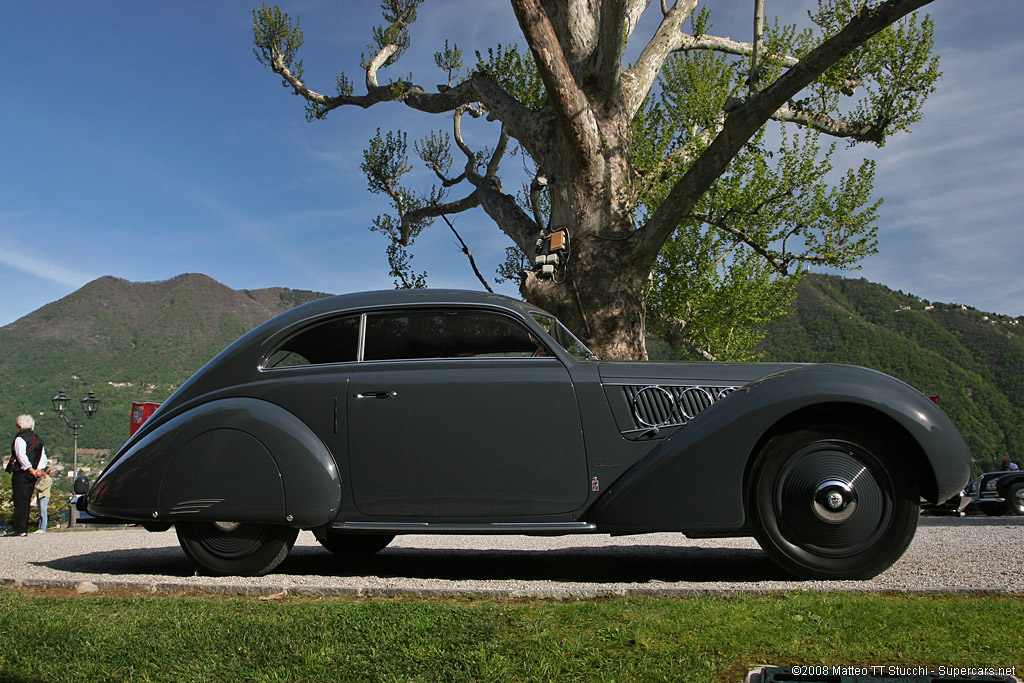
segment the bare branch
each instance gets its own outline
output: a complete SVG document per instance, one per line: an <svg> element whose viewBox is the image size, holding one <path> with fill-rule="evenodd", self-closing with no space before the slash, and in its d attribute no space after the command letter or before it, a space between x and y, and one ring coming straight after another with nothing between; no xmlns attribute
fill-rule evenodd
<svg viewBox="0 0 1024 683"><path fill-rule="evenodd" d="M623 75L625 105L630 117L634 116L642 105L668 56L679 47L683 36L680 30L685 21L689 18L697 4L697 0L678 0L670 10L662 1L663 19L654 35L645 47L634 66Z"/></svg>
<svg viewBox="0 0 1024 683"><path fill-rule="evenodd" d="M622 101L622 90L621 65L624 46L623 32L627 18L627 0L606 0L601 8L599 29L594 66L598 85L597 92L602 104L607 108L619 105Z"/></svg>
<svg viewBox="0 0 1024 683"><path fill-rule="evenodd" d="M585 94L576 82L557 36L548 16L537 0L511 0L517 19L530 47L541 78L549 94L549 99L561 127L571 141L579 161L586 164L599 154L598 144L599 136L593 112Z"/></svg>
<svg viewBox="0 0 1024 683"><path fill-rule="evenodd" d="M736 41L728 37L705 35L697 36L681 33L678 39L674 52L701 51L711 51L741 57L749 57L753 59L757 51L759 63L763 63L765 56L754 43ZM801 60L793 55L771 54L771 59L781 66L786 68L793 67ZM857 79L844 79L843 94L852 95L853 91L861 82Z"/></svg>
<svg viewBox="0 0 1024 683"><path fill-rule="evenodd" d="M758 89L760 81L760 68L762 57L764 25L764 0L755 0L754 23L753 33L754 35L752 52L751 67L749 78L749 92L752 93Z"/></svg>
<svg viewBox="0 0 1024 683"><path fill-rule="evenodd" d="M403 235L414 225L420 222L433 219L448 214L461 213L481 205L479 192L475 191L464 198L443 204L433 202L419 208L401 214L401 227Z"/></svg>
<svg viewBox="0 0 1024 683"><path fill-rule="evenodd" d="M777 110L772 116L774 120L799 124L834 137L851 138L859 141L879 143L884 139L886 126L866 123L849 122L833 118L826 115L800 110L785 104Z"/></svg>
<svg viewBox="0 0 1024 683"><path fill-rule="evenodd" d="M490 178L495 178L499 169L500 163L508 147L509 137L505 124L502 124L498 144L492 154L487 166L486 176Z"/></svg>
<svg viewBox="0 0 1024 683"><path fill-rule="evenodd" d="M635 30L641 16L650 4L650 0L628 0L626 9L625 28L625 37L628 39Z"/></svg>
<svg viewBox="0 0 1024 683"><path fill-rule="evenodd" d="M367 91L371 92L379 87L377 76L378 70L394 55L399 51L399 46L390 43L383 48L371 59L366 68L366 77L365 79Z"/></svg>
<svg viewBox="0 0 1024 683"><path fill-rule="evenodd" d="M743 57L753 57L756 45L748 42L736 41L728 37L705 35L695 36L683 33L679 38L675 51L711 51ZM785 67L792 67L800 61L797 57L790 55L772 55L772 58Z"/></svg>
<svg viewBox="0 0 1024 683"><path fill-rule="evenodd" d="M473 271L481 283L488 292L494 293L492 289L477 267L472 251L468 247L466 243L461 236L456 230L445 214L442 213L441 216L444 221L449 227L462 247L462 252L467 256Z"/></svg>
<svg viewBox="0 0 1024 683"><path fill-rule="evenodd" d="M502 158L507 150L509 138L505 124L502 125L499 141L489 160L486 175L481 176L476 167L476 156L463 138L461 130L461 115L466 112L460 110L454 118L453 124L456 143L467 159L463 177L475 187L474 192L462 202L472 199L475 204L450 204L444 213L454 213L481 205L485 211L506 234L525 252L533 237L540 229L540 225L533 223L512 197L504 193L497 172Z"/></svg>
<svg viewBox="0 0 1024 683"><path fill-rule="evenodd" d="M467 158L465 169L465 174L469 180L475 184L474 179L480 178L476 168L476 156L466 143L463 138L461 125L464 109L460 108L455 113L453 122L454 134L454 138L458 147Z"/></svg>

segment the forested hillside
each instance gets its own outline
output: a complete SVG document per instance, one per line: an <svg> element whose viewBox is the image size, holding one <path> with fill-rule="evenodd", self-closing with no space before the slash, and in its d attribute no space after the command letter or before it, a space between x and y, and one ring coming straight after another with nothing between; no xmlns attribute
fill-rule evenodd
<svg viewBox="0 0 1024 683"><path fill-rule="evenodd" d="M820 275L806 275L800 282L794 315L771 326L762 345L765 360L849 363L874 368L890 374L929 394L939 394L944 408L963 433L971 449L976 470L994 469L1001 456L1008 455L1019 463L1024 455L1024 320L982 312L954 304L930 302L863 280Z"/></svg>
<svg viewBox="0 0 1024 683"><path fill-rule="evenodd" d="M115 450L127 439L131 401L163 401L198 368L244 332L284 310L326 295L285 289L233 290L203 275L188 274L164 282L134 283L110 277L101 278L0 330L0 413L11 426L17 413L33 413L50 452L70 462L72 434L54 414L50 399L62 388L71 396L73 415L84 420L78 401L91 389L103 401L97 416L80 432L79 447ZM937 394L969 443L978 470L991 469L1002 455L1024 460L1024 325L1021 320L970 310L955 304L930 303L867 281L808 274L802 278L793 316L770 327L763 345L763 360L852 363L885 371L930 394Z"/></svg>
<svg viewBox="0 0 1024 683"><path fill-rule="evenodd" d="M325 294L284 289L233 290L204 275L185 274L163 282L134 283L111 277L96 279L79 290L0 329L0 415L13 427L15 415L27 412L35 417L39 434L46 440L48 452L70 462L72 434L52 410L51 398L62 388L72 400L69 410L81 421L85 420L79 401L91 389L102 402L96 416L79 432L79 447L115 450L128 438L131 401L163 401L188 377L238 336L278 313Z"/></svg>

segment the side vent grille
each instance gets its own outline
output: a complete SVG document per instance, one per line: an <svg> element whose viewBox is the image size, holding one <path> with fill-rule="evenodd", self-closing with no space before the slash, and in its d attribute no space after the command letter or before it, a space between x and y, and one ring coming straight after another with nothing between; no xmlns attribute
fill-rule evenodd
<svg viewBox="0 0 1024 683"><path fill-rule="evenodd" d="M734 386L685 386L663 385L624 385L622 389L627 403L631 407L636 429L684 425L713 404L739 388Z"/></svg>

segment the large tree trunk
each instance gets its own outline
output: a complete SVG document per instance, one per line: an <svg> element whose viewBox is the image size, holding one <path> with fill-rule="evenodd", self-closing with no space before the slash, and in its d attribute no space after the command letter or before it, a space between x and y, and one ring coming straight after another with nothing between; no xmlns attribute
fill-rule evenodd
<svg viewBox="0 0 1024 683"><path fill-rule="evenodd" d="M650 263L637 261L634 240L635 228L632 217L635 200L630 156L632 144L630 121L621 108L596 119L596 139L600 141L598 154L587 155L567 144L554 144L530 152L540 161L549 182L551 205L551 230L566 229L570 236L566 265L554 279L540 279L533 273L529 273L520 291L527 300L556 315L581 336L590 348L602 359L646 360L644 291L650 271Z"/></svg>
<svg viewBox="0 0 1024 683"><path fill-rule="evenodd" d="M646 360L644 291L646 277L623 265L628 256L628 249L618 244L608 244L598 238L577 240L574 248L576 252L572 258L588 264L586 268L570 270L564 282L557 284L550 279L540 280L531 272L521 287L521 292L528 301L554 314L573 330L580 332L584 342L602 359L615 360Z"/></svg>

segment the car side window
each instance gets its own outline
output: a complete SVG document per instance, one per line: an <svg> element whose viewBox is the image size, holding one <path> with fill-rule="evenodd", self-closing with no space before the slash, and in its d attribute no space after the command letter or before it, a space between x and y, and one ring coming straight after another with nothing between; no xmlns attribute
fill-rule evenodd
<svg viewBox="0 0 1024 683"><path fill-rule="evenodd" d="M312 325L289 338L269 356L264 364L264 368L275 368L353 362L357 360L359 328L360 319L358 315L330 320Z"/></svg>
<svg viewBox="0 0 1024 683"><path fill-rule="evenodd" d="M525 357L546 355L539 341L523 326L505 316L479 311L406 311L367 315L363 359L369 361L378 360L483 357Z"/></svg>

